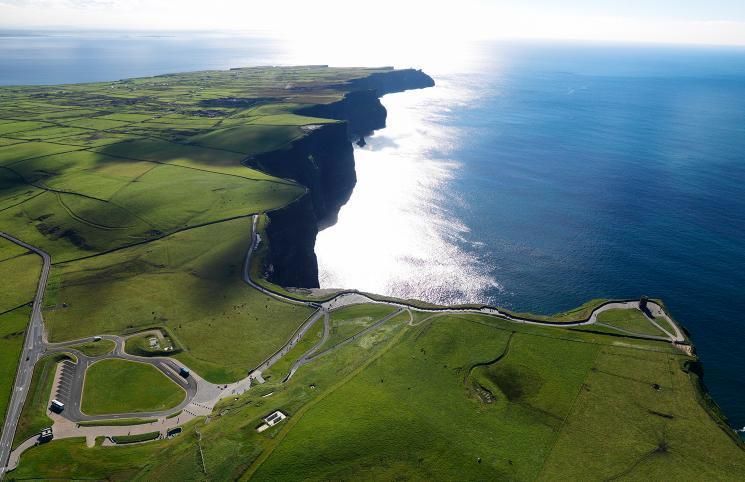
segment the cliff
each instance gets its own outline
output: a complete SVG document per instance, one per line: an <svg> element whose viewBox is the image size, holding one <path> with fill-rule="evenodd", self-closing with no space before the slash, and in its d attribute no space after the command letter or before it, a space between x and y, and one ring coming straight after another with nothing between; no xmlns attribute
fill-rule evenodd
<svg viewBox="0 0 745 482"><path fill-rule="evenodd" d="M267 153L245 160L244 164L279 177L292 179L308 188L315 217L312 221L322 228L334 224L340 207L348 200L356 182L353 148L347 137L347 126L342 122L313 126L306 135L285 148Z"/></svg>
<svg viewBox="0 0 745 482"><path fill-rule="evenodd" d="M384 128L386 124L387 111L378 98L386 94L434 86L434 80L420 70L408 69L384 72L375 73L363 78L355 79L335 87L347 92L341 100L327 104L321 104L299 109L298 114L316 117L343 120L347 122L350 141L369 135L375 130Z"/></svg>
<svg viewBox="0 0 745 482"><path fill-rule="evenodd" d="M375 130L384 128L386 124L387 111L380 101L378 93L374 90L361 90L349 92L339 101L327 104L320 104L298 110L298 114L314 117L342 120L346 122L347 136L352 140L369 135Z"/></svg>
<svg viewBox="0 0 745 482"><path fill-rule="evenodd" d="M317 231L335 223L340 209L348 200L356 183L356 176L352 140L369 134L386 126L387 111L378 98L384 94L434 86L432 78L418 70L409 69L379 72L334 86L345 92L343 98L335 102L310 106L297 110L297 114L339 120L344 122L308 126L308 134L282 149L266 153L244 160L244 164L276 176L292 179L308 188L308 194L297 202L281 210L269 214L269 222L266 232L270 249L264 262L268 280L285 287L314 288L319 287L317 262L314 250Z"/></svg>
<svg viewBox="0 0 745 482"><path fill-rule="evenodd" d="M381 72L372 74L366 77L352 80L347 83L351 90L375 90L379 96L391 93L401 92L407 90L432 87L436 84L433 79L421 70L413 69L402 69L400 70L391 70L387 72Z"/></svg>
<svg viewBox="0 0 745 482"><path fill-rule="evenodd" d="M269 249L265 261L264 273L269 281L281 286L313 288L319 287L317 258L314 251L315 241L318 230L314 211L310 196L306 195L294 203L280 210L268 213L269 222L266 228L265 233Z"/></svg>

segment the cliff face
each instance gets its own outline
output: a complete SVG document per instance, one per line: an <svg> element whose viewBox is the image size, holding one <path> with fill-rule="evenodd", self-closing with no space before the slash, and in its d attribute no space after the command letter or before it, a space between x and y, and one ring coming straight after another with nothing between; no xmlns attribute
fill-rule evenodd
<svg viewBox="0 0 745 482"><path fill-rule="evenodd" d="M356 182L353 148L347 137L347 126L343 123L333 123L313 127L309 133L286 148L263 154L244 161L245 164L276 176L292 179L308 188L315 217L312 221L321 228L334 224L339 209L349 198Z"/></svg>
<svg viewBox="0 0 745 482"><path fill-rule="evenodd" d="M385 127L387 112L385 108L381 103L376 90L367 90L353 91L346 94L342 100L333 103L316 105L298 110L298 114L316 117L343 120L347 122L348 135L351 140L371 134L375 130Z"/></svg>
<svg viewBox="0 0 745 482"><path fill-rule="evenodd" d="M353 80L336 87L347 92L341 100L332 103L312 106L298 110L297 114L346 121L310 127L309 133L285 148L244 160L245 164L276 176L294 180L308 188L308 194L297 202L281 210L269 214L269 224L266 231L270 248L268 257L265 261L269 281L287 287L315 288L319 287L317 262L314 250L317 231L335 223L339 210L348 200L356 183L353 149L351 140L367 135L385 126L387 113L379 98L383 94L433 86L435 81L421 71L409 69L376 73L364 78Z"/></svg>
<svg viewBox="0 0 745 482"><path fill-rule="evenodd" d="M273 283L283 286L294 287L315 288L319 287L317 258L314 251L315 241L318 230L313 205L310 197L306 195L294 203L282 209L268 214L269 221L265 233L268 238L269 252L264 270L267 274L267 279Z"/></svg>
<svg viewBox="0 0 745 482"><path fill-rule="evenodd" d="M412 69L402 69L372 74L368 77L352 80L347 84L351 86L351 90L375 90L380 97L389 93L401 92L407 90L433 87L435 84L434 80L428 75L420 70Z"/></svg>

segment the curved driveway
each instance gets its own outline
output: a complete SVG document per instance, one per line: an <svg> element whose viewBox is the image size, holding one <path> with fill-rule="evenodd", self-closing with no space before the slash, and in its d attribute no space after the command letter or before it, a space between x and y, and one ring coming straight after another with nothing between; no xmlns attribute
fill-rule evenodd
<svg viewBox="0 0 745 482"><path fill-rule="evenodd" d="M170 358L160 357L143 357L127 354L124 350L124 339L118 336L110 335L104 335L100 337L113 341L116 345L112 353L92 357L69 347L80 344L94 341L93 337L62 343L48 344L48 353L60 352L73 353L77 359L77 364L75 362L69 399L65 402L65 409L60 415L73 422L85 421L143 417L147 418L154 417L166 416L181 410L191 402L198 390L198 381L191 375L187 378L180 376L179 372L182 366ZM99 415L87 415L81 411L81 404L86 371L91 364L104 359L118 359L149 364L155 367L185 391L185 398L179 405L169 410Z"/></svg>

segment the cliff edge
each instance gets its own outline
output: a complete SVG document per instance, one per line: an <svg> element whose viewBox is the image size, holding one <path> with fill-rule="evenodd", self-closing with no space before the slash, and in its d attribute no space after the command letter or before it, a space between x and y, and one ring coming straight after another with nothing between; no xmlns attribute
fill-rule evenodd
<svg viewBox="0 0 745 482"><path fill-rule="evenodd" d="M287 207L269 214L269 225L266 232L271 249L264 262L268 280L285 287L314 288L319 287L317 262L314 249L317 232L335 223L340 209L348 200L356 183L355 163L352 142L386 126L387 111L380 101L380 97L385 94L434 86L434 80L420 70L406 69L375 73L332 86L345 92L341 100L300 108L294 112L302 115L337 120L341 122L307 126L307 134L281 149L255 156L244 161L245 165L259 169L275 176L292 179L309 189L304 198Z"/></svg>

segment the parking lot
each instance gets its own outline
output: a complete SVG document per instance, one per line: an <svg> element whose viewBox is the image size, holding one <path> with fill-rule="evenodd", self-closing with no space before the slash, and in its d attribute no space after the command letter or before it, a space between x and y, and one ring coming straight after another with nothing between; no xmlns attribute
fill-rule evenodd
<svg viewBox="0 0 745 482"><path fill-rule="evenodd" d="M64 404L68 403L71 393L75 370L75 364L69 360L65 360L62 364L59 378L55 392L54 398Z"/></svg>

